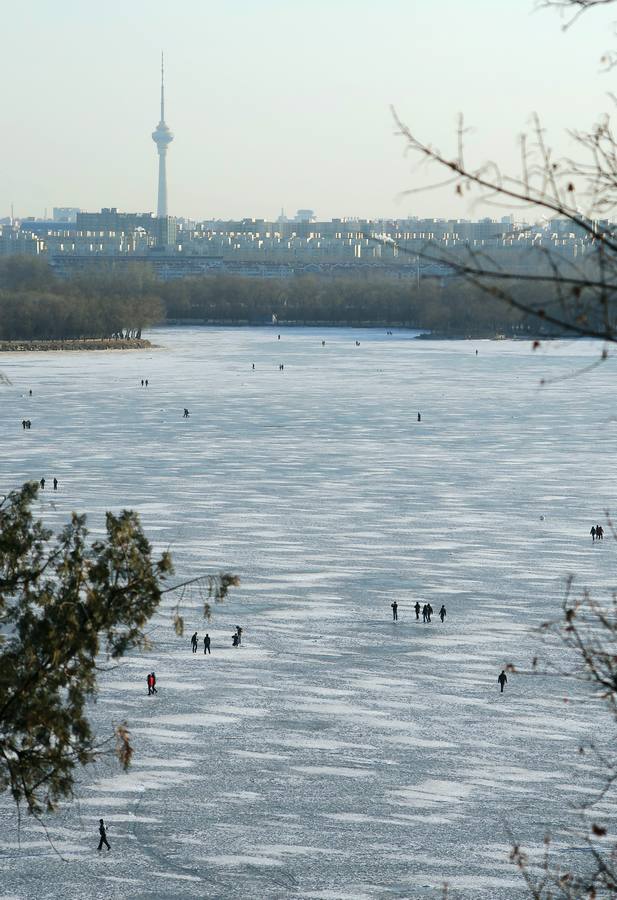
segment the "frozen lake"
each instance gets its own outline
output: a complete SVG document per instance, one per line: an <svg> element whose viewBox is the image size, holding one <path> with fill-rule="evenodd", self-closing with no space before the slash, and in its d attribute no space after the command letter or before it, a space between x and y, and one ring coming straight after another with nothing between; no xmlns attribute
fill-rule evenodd
<svg viewBox="0 0 617 900"><path fill-rule="evenodd" d="M133 655L102 678L94 716L101 734L126 717L134 737L135 763L126 775L109 758L84 772L76 801L46 822L59 859L35 821L24 821L18 851L16 815L5 794L0 799L0 898L326 898L330 900L438 897L446 880L457 897L502 900L523 896L521 880L508 861L508 827L526 846L537 847L549 827L565 860L571 858L565 805L590 783L586 763L574 751L602 720L585 690L559 678L512 676L502 696L495 680L507 662L526 667L541 647L532 629L558 613L568 573L603 597L615 583L615 544L592 545L588 531L615 503L614 359L576 378L559 380L596 359L601 349L591 342L553 344L534 353L528 343L415 341L406 332L295 329L226 329L185 328L154 331L157 351L108 353L0 354L0 369L13 384L0 387L0 494L43 475L49 480L39 508L47 524L59 527L73 510L87 512L92 530L101 529L105 509L136 508L157 550L171 546L179 579L221 569L237 572L243 581L207 625L198 615L197 597L185 604L186 636L175 637L168 602L151 624L152 651ZM448 607L445 624L415 622L415 600ZM212 635L212 656L191 654L189 640L194 630ZM98 817L105 817L112 853L96 854ZM144 676L157 671L159 695L148 698ZM234 624L245 627L241 649L230 647ZM392 623L390 602L399 602L399 622Z"/></svg>

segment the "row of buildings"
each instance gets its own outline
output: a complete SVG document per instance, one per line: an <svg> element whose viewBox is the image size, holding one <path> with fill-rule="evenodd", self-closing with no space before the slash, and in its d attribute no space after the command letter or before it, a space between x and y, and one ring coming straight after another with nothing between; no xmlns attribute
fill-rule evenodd
<svg viewBox="0 0 617 900"><path fill-rule="evenodd" d="M475 251L489 253L496 262L525 267L533 266L535 256L548 250L569 259L578 259L592 250L593 242L585 228L574 226L567 220L556 219L540 224L516 223L509 217L500 220L482 219L478 221L408 218L394 220L338 219L318 222L311 210L302 210L291 220L282 215L277 220L245 219L234 221L210 220L198 222L147 213L123 213L112 207L92 214L73 208L58 208L51 219L0 219L0 254L38 255L48 259L54 269L63 275L101 264L120 266L135 262L148 263L162 279L221 273L269 277L288 277L305 272L327 276L343 273L360 276L381 275L400 278L447 274L448 262Z"/></svg>

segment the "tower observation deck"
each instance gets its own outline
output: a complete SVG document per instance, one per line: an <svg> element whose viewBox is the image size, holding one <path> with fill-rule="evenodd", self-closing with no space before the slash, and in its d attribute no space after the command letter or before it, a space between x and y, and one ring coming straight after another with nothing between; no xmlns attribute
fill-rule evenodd
<svg viewBox="0 0 617 900"><path fill-rule="evenodd" d="M173 140L174 136L165 122L164 97L164 61L162 53L161 58L161 75L160 120L155 130L152 134L152 138L157 146L159 157L158 192L157 217L168 217L167 198L166 156L169 145Z"/></svg>

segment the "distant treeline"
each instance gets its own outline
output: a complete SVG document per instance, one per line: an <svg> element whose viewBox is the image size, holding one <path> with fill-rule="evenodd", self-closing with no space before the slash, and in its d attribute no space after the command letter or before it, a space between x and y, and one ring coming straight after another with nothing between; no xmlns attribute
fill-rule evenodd
<svg viewBox="0 0 617 900"><path fill-rule="evenodd" d="M402 326L434 331L447 335L473 335L516 334L529 331L526 323L520 314L461 280L446 280L443 285L435 280L421 280L418 286L413 282L388 279L355 278L327 280L309 276L290 279L263 280L224 276L169 282L160 288L169 319L181 319L256 322L268 322L275 315L280 322L332 324Z"/></svg>
<svg viewBox="0 0 617 900"><path fill-rule="evenodd" d="M523 313L461 279L406 281L371 278L326 279L309 276L285 279L261 279L232 276L207 276L160 283L147 266L101 267L64 281L55 277L46 262L26 257L0 258L0 340L139 337L143 328L169 319L210 322L255 323L271 322L273 314L279 322L362 325L405 326L454 337L545 335L553 333L547 323ZM552 299L549 288L522 282L514 286L515 297L536 306L539 293L547 312L559 298Z"/></svg>
<svg viewBox="0 0 617 900"><path fill-rule="evenodd" d="M164 319L164 309L161 299L149 286L156 283L149 273L136 269L118 276L113 272L102 271L65 281L56 278L47 263L37 259L16 256L0 258L0 340L61 340L91 338L120 338L141 337L141 330Z"/></svg>

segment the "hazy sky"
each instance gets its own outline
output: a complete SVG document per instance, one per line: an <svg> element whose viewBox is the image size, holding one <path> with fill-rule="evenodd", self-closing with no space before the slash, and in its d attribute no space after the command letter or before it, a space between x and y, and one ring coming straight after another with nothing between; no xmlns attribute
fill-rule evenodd
<svg viewBox="0 0 617 900"><path fill-rule="evenodd" d="M478 162L490 156L513 166L518 158L517 138L534 110L541 115L555 148L566 149L566 128L588 126L610 105L606 95L614 88L614 75L600 74L600 55L611 46L610 29L617 7L590 12L565 34L555 11L535 11L532 0L169 0L104 0L31 0L3 5L0 50L2 65L0 168L0 217L15 203L15 215L41 215L54 206L78 206L89 211L112 205L127 211L153 211L156 203L157 153L150 136L159 118L159 54L165 48L167 121L176 137L168 153L169 213L193 217L276 217L283 206L289 216L298 208L313 208L319 216L488 215L486 208L471 208L449 190L400 198L401 191L434 179L427 171L413 172L400 138L395 138L390 103L417 133L442 149L454 152L457 114L462 111L474 130L467 143Z"/></svg>

